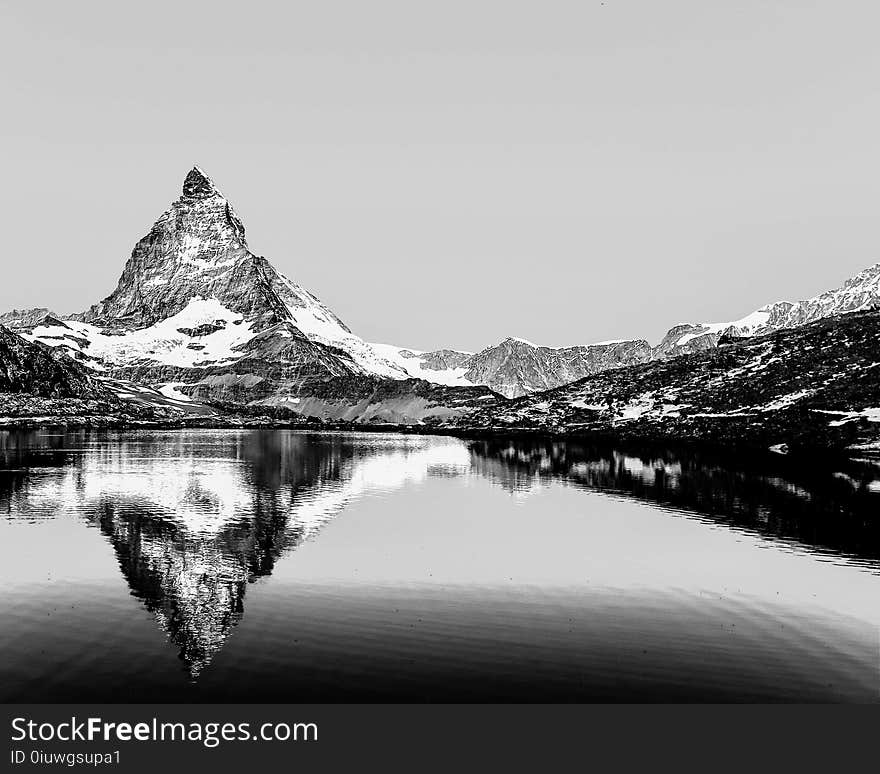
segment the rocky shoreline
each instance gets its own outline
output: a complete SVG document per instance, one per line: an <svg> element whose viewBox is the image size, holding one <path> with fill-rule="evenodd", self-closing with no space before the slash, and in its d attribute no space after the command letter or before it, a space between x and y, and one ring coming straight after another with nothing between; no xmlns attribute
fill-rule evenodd
<svg viewBox="0 0 880 774"><path fill-rule="evenodd" d="M787 442L770 443L773 438L762 435L726 437L721 433L677 434L663 428L631 427L612 432L574 428L501 428L440 425L426 425L324 421L313 418L296 419L235 415L159 417L151 418L124 414L92 415L69 415L0 416L0 431L52 429L133 432L145 430L291 430L313 433L387 433L448 436L472 440L482 439L496 441L541 440L553 442L572 441L616 445L633 445L643 448L668 447L716 450L738 453L822 457L857 457L880 458L880 440L866 440L853 436L830 443L825 439L805 437Z"/></svg>

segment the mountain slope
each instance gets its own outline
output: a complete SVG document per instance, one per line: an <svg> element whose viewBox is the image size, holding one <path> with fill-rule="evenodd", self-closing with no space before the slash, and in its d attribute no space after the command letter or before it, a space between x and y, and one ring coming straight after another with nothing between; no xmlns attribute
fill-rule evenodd
<svg viewBox="0 0 880 774"><path fill-rule="evenodd" d="M54 351L44 344L28 342L0 324L0 393L23 393L46 398L73 398L113 400L113 395L84 368L60 352Z"/></svg>
<svg viewBox="0 0 880 774"><path fill-rule="evenodd" d="M199 413L193 401L287 409L298 414L348 421L417 423L458 414L474 401L498 398L485 387L456 390L409 378L408 372L358 337L316 297L275 270L266 259L249 252L244 227L231 205L203 171L194 167L185 178L181 195L135 246L112 293L86 311L61 320L44 309L17 311L8 315L23 336L57 348L90 369L127 400Z"/></svg>
<svg viewBox="0 0 880 774"><path fill-rule="evenodd" d="M509 338L494 347L488 348L470 358L465 378L475 384L486 384L496 391L510 398L555 387L601 371L641 362L650 355L650 347L646 341L624 341L563 348L540 347L522 339Z"/></svg>
<svg viewBox="0 0 880 774"><path fill-rule="evenodd" d="M769 304L739 320L729 322L678 325L669 330L653 349L645 340L620 341L564 348L541 347L522 339L510 338L477 354L453 353L459 358L442 375L448 384L484 384L509 398L554 388L605 370L713 349L724 339L765 335L774 331L808 324L817 320L880 305L880 263L848 279L841 287L795 303L785 301ZM431 379L429 371L439 359L441 363L448 358L435 357L450 352L408 354L406 350L400 353L406 358L398 363L413 375ZM416 363L419 370L414 370L410 363Z"/></svg>
<svg viewBox="0 0 880 774"><path fill-rule="evenodd" d="M671 438L736 443L827 445L833 447L876 443L880 436L880 311L853 313L718 346L712 350L604 372L549 391L475 411L466 417L467 427L497 431L528 430L606 435L644 439Z"/></svg>
<svg viewBox="0 0 880 774"><path fill-rule="evenodd" d="M880 262L862 271L845 282L841 287L798 302L782 301L766 305L740 320L729 322L678 325L669 330L654 351L653 357L660 358L701 351L714 347L722 336L735 337L761 336L775 331L804 325L825 318L846 313L870 309L880 305Z"/></svg>
<svg viewBox="0 0 880 774"><path fill-rule="evenodd" d="M421 352L382 345L373 345L388 358L406 370L411 376L449 385L484 385L505 397L512 398L558 386L610 368L616 368L651 359L651 346L643 340L604 342L596 344L561 348L539 346L520 338L510 337L496 345L488 347L476 354L447 349L430 352Z"/></svg>
<svg viewBox="0 0 880 774"><path fill-rule="evenodd" d="M485 384L509 398L554 388L601 371L666 358L714 349L723 338L739 338L764 335L779 330L801 326L821 319L880 306L880 263L848 279L841 287L795 303L785 301L769 304L739 320L729 322L679 325L671 328L653 349L645 340L624 341L565 348L540 347L522 339L510 338L461 362L460 383Z"/></svg>
<svg viewBox="0 0 880 774"><path fill-rule="evenodd" d="M71 359L61 350L37 343L27 341L0 324L0 425L47 421L60 424L86 421L91 424L104 425L120 421L154 419L158 414L151 407L132 406L123 402L99 379L88 369Z"/></svg>

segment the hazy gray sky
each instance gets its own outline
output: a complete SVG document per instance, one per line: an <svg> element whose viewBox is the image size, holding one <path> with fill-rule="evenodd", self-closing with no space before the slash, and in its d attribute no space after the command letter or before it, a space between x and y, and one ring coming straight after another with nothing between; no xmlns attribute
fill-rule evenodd
<svg viewBox="0 0 880 774"><path fill-rule="evenodd" d="M184 174L196 161L213 177L246 223L250 248L322 298L363 338L414 347L478 349L511 334L553 346L635 336L657 339L672 323L737 318L768 301L813 295L880 259L880 50L875 2L512 1L374 2L68 2L36 3L0 1L0 158L4 243L0 308L45 305L62 312L80 311L111 291L136 240L178 195Z"/></svg>

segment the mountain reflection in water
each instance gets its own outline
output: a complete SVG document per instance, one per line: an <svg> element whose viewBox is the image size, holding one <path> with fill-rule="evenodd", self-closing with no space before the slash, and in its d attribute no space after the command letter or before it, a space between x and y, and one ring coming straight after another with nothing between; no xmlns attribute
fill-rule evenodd
<svg viewBox="0 0 880 774"><path fill-rule="evenodd" d="M847 555L872 565L880 556L880 521L875 517L880 503L880 459L814 461L774 454L730 455L696 449L644 448L625 449L567 441L488 441L470 442L474 470L513 491L530 489L537 485L557 481L654 503L674 509L687 511L711 521L753 531L772 538L792 541L817 551Z"/></svg>
<svg viewBox="0 0 880 774"><path fill-rule="evenodd" d="M197 681L243 618L247 585L272 573L281 558L311 538L358 497L437 477L487 480L515 494L553 486L581 487L691 515L722 527L757 534L796 550L837 557L875 574L880 566L880 535L876 514L880 499L880 467L871 460L810 464L771 454L747 459L682 449L624 449L568 441L474 440L379 434L314 434L272 430L262 431L90 432L0 431L0 519L34 524L73 516L98 529L112 546L130 593L142 601L177 650L191 681ZM60 549L47 546L47 556Z"/></svg>
<svg viewBox="0 0 880 774"><path fill-rule="evenodd" d="M143 601L173 642L194 679L210 661L243 615L246 584L271 573L278 558L317 532L352 497L370 488L395 487L411 477L467 467L468 454L459 444L439 448L422 444L417 436L390 439L368 436L369 445L359 451L345 435L309 435L278 431L216 434L110 435L75 433L49 434L0 432L0 515L39 521L72 511L99 528L115 549L121 571L134 595Z"/></svg>

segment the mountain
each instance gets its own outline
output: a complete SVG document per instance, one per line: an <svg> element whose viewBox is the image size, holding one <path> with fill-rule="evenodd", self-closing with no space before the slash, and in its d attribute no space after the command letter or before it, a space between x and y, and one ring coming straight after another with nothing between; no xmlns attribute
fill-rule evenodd
<svg viewBox="0 0 880 774"><path fill-rule="evenodd" d="M375 344L370 345L387 360L394 364L411 378L425 379L434 383L452 386L472 386L474 383L465 378L473 353L449 349L444 349L426 352L412 349L402 348L393 345Z"/></svg>
<svg viewBox="0 0 880 774"><path fill-rule="evenodd" d="M474 411L459 422L470 430L564 432L649 440L701 440L727 444L818 445L835 448L877 448L880 441L880 311L871 310L832 317L750 338L722 340L720 345L706 351L606 371L558 388Z"/></svg>
<svg viewBox="0 0 880 774"><path fill-rule="evenodd" d="M406 374L380 358L316 297L275 270L267 260L249 251L243 225L230 203L202 170L195 166L185 177L181 197L158 219L149 232L135 246L113 293L83 313L70 316L66 322L75 332L90 342L88 352L78 349L96 367L108 370L117 376L160 380L167 375L189 383L197 374L191 371L256 359L282 365L285 372L295 369L304 380L369 373L381 376L406 378ZM39 338L49 333L42 328L34 333Z"/></svg>
<svg viewBox="0 0 880 774"><path fill-rule="evenodd" d="M728 322L678 325L670 329L654 350L653 358L669 357L706 350L716 346L721 336L738 337L760 336L774 331L805 325L820 319L851 312L860 311L880 306L880 262L862 271L845 282L841 287L798 302L783 301L769 304L739 320Z"/></svg>
<svg viewBox="0 0 880 774"><path fill-rule="evenodd" d="M497 345L486 349L469 359L465 378L474 383L486 384L496 391L510 398L559 386L598 372L643 361L650 353L650 347L645 340L619 341L557 349L538 346L522 339L509 338Z"/></svg>
<svg viewBox="0 0 880 774"><path fill-rule="evenodd" d="M185 177L182 194L136 244L113 293L86 311L61 320L44 309L7 314L29 338L67 349L74 358L107 377L154 384L170 393L180 387L204 381L221 386L225 394L237 384L244 400L247 386L287 377L304 382L369 373L406 378L407 374L382 361L314 296L273 269L266 259L249 252L244 226L225 197L203 171L194 167ZM266 396L265 387L257 397Z"/></svg>
<svg viewBox="0 0 880 774"><path fill-rule="evenodd" d="M483 387L454 394L442 385L419 383L404 369L358 337L315 296L274 269L268 260L249 251L244 225L225 196L201 169L195 167L185 176L181 195L135 246L112 293L86 311L62 319L45 309L18 311L7 315L24 337L61 349L95 373L124 398L168 406L170 400L182 410L193 401L242 405L277 406L310 416L346 417L353 421L416 423L435 417L458 413L468 401L498 397Z"/></svg>
<svg viewBox="0 0 880 774"><path fill-rule="evenodd" d="M378 345L385 356L406 370L411 376L450 385L485 385L505 397L514 398L530 393L549 389L610 368L617 368L650 359L652 349L646 340L604 342L590 345L556 348L539 346L521 338L510 337L475 354L451 350L421 352Z"/></svg>
<svg viewBox="0 0 880 774"><path fill-rule="evenodd" d="M447 356L448 349L436 353L400 353L406 359L396 361L414 376L431 379L429 368L443 369L441 375L447 384L485 384L508 399L557 387L605 370L712 349L725 339L759 336L775 331L800 326L828 317L880 306L880 263L861 272L839 288L796 303L783 301L767 305L739 320L719 323L683 324L671 328L653 349L645 340L618 341L564 348L542 347L520 338L510 338L477 354L453 353L458 357L454 361ZM418 372L410 364L417 363Z"/></svg>
<svg viewBox="0 0 880 774"><path fill-rule="evenodd" d="M22 310L14 309L8 312L0 313L0 325L13 329L27 328L31 328L44 323L49 320L56 322L60 320L60 316L46 308L34 308Z"/></svg>
<svg viewBox="0 0 880 774"><path fill-rule="evenodd" d="M644 339L615 341L562 348L539 346L524 339L511 337L476 354L452 350L422 352L383 345L372 345L387 359L406 371L411 376L450 385L486 385L509 399L554 388L605 370L714 349L722 339L757 336L810 323L823 318L871 308L880 304L880 263L861 272L839 288L796 303L783 301L767 305L739 320L719 323L679 324L670 329L656 346L652 346Z"/></svg>

